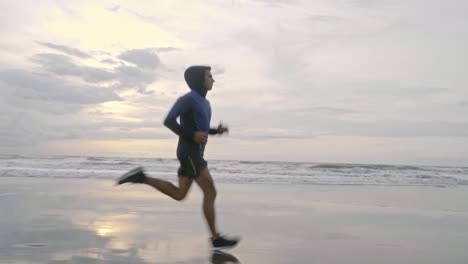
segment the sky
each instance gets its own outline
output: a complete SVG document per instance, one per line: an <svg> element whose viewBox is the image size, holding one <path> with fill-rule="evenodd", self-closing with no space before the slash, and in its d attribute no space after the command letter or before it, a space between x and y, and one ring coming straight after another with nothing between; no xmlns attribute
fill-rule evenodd
<svg viewBox="0 0 468 264"><path fill-rule="evenodd" d="M0 0L0 150L0 154L35 155L61 155L175 158L177 136L161 123L177 98L189 91L182 74L189 65L211 65L215 84L207 97L212 107L212 128L222 122L231 128L228 136L210 136L205 155L206 160L239 160L468 166L468 82L466 71L468 67L468 1L396 0L213 0L102 1L74 0L13 1Z"/></svg>

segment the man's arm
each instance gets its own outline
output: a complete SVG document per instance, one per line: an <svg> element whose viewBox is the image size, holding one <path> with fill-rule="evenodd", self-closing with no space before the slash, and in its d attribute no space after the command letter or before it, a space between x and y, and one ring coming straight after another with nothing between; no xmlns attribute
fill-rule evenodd
<svg viewBox="0 0 468 264"><path fill-rule="evenodd" d="M164 125L181 137L182 137L189 141L193 141L195 132L188 128L184 128L178 123L176 119L181 115L189 111L191 103L190 99L187 97L180 97L176 102L168 114L164 121Z"/></svg>

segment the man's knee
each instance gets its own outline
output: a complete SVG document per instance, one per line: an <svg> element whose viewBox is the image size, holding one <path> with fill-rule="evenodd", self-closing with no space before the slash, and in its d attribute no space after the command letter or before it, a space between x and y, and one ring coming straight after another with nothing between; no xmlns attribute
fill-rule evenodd
<svg viewBox="0 0 468 264"><path fill-rule="evenodd" d="M182 201L186 198L187 194L187 192L180 192L176 194L174 198L177 201Z"/></svg>
<svg viewBox="0 0 468 264"><path fill-rule="evenodd" d="M217 192L215 188L210 188L210 189L205 191L204 194L205 197L211 200L215 200L217 195Z"/></svg>

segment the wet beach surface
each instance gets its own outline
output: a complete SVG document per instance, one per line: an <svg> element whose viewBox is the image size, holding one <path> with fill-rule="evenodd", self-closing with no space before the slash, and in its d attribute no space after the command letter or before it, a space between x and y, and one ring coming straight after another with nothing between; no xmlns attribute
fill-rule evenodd
<svg viewBox="0 0 468 264"><path fill-rule="evenodd" d="M220 231L229 235L238 235L243 238L239 246L222 254L213 254L208 242L208 232L201 211L202 194L198 187L194 185L187 199L181 203L171 200L149 187L140 185L113 186L113 181L90 179L29 178L5 178L0 178L0 263L16 264L31 263L179 263L300 263L464 263L468 257L466 246L468 242L468 187L447 188L429 187L369 186L242 184L218 184L217 210Z"/></svg>

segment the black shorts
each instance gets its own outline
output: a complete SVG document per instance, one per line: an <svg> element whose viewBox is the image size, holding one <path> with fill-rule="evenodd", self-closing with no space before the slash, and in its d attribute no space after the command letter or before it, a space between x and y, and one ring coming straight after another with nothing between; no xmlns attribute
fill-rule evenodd
<svg viewBox="0 0 468 264"><path fill-rule="evenodd" d="M187 155L183 158L179 159L180 165L179 169L178 170L178 176L181 176L196 177L200 175L201 171L207 167L207 162L203 157L198 154L193 153L188 155Z"/></svg>

